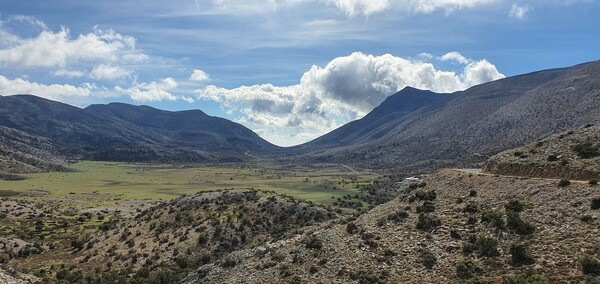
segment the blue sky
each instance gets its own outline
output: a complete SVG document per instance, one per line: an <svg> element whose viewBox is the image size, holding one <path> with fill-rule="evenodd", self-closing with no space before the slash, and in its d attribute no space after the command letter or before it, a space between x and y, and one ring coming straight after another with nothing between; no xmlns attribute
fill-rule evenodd
<svg viewBox="0 0 600 284"><path fill-rule="evenodd" d="M563 67L600 59L600 4L593 0L514 0L212 0L156 1L25 0L0 2L0 95L29 93L78 106L116 101L147 105L170 110L197 109L242 123L266 139L278 145L293 145L315 138L349 121L362 117L389 96L406 86L449 92L500 78L548 68Z"/></svg>

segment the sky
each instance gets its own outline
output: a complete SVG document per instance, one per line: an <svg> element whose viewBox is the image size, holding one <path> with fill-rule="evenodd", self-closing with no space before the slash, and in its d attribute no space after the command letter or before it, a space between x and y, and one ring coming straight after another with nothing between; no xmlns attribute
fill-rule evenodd
<svg viewBox="0 0 600 284"><path fill-rule="evenodd" d="M598 0L170 0L93 0L0 0L0 95L31 94L80 107L101 103L122 102L171 110L199 109L210 115L222 117L241 123L272 143L283 146L295 145L311 140L353 120L361 118L391 95L408 86L440 92L452 92L497 79L545 69L565 67L600 59L600 4Z"/></svg>

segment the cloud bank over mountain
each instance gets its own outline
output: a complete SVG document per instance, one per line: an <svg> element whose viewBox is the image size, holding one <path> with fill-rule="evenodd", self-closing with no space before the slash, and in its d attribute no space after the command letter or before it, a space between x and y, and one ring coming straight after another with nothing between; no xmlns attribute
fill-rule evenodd
<svg viewBox="0 0 600 284"><path fill-rule="evenodd" d="M322 67L314 65L302 75L299 84L288 86L274 86L270 84L261 84L228 89L211 85L196 90L198 98L222 103L230 111L239 113L238 121L252 126L258 133L266 136L269 140L281 145L292 145L314 138L347 122L364 116L389 96L407 86L443 93L456 91L504 77L493 64L484 59L478 60L468 59L456 51L441 56L437 62L450 61L456 62L460 67L459 72L439 69L431 62L422 58L435 59L433 55L421 55L419 59L398 57L388 54L377 56L356 52L346 56L335 58ZM282 133L281 128L289 131Z"/></svg>

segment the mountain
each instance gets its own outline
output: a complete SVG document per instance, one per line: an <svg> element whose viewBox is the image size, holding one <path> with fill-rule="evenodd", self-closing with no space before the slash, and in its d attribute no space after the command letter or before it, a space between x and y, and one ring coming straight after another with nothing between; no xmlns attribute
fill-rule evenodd
<svg viewBox="0 0 600 284"><path fill-rule="evenodd" d="M0 125L32 135L45 138L59 146L60 152L66 157L104 160L127 161L175 161L190 162L238 159L246 152L262 153L275 151L279 148L269 143L250 130L239 124L220 118L209 116L200 111L167 112L144 106L134 106L123 104L95 105L83 109L29 95L0 96Z"/></svg>
<svg viewBox="0 0 600 284"><path fill-rule="evenodd" d="M389 97L380 105L364 117L360 119L344 125L323 136L295 148L298 150L316 148L336 147L369 142L376 140L384 136L403 120L405 116L421 108L443 102L451 97L446 94L439 94L429 91L416 89L411 87L407 87L397 93Z"/></svg>
<svg viewBox="0 0 600 284"><path fill-rule="evenodd" d="M421 107L407 113L400 112L391 122L364 123L359 120L340 129L352 128L356 133L386 133L382 137L366 139L362 137L353 141L348 141L323 148L312 148L304 146L306 150L301 157L308 163L335 162L373 168L393 168L403 171L428 171L447 166L479 166L488 157L502 151L527 144L549 135L590 124L600 124L600 60L567 68L542 71L503 79L476 86L466 90L445 95L448 99ZM335 141L341 131L335 130L306 145ZM387 100L375 111L398 108L391 100ZM364 128L355 129L354 125L364 125ZM370 113L363 120L372 120Z"/></svg>

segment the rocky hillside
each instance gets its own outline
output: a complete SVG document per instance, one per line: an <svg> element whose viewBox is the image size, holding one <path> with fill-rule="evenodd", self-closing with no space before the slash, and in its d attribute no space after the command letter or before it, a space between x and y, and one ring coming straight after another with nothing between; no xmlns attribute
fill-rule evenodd
<svg viewBox="0 0 600 284"><path fill-rule="evenodd" d="M316 150L304 156L309 163L320 162L335 162L373 168L393 168L405 171L430 171L444 167L468 167L479 166L489 157L503 151L531 143L547 136L583 126L590 123L600 125L600 60L567 68L542 71L503 79L476 86L464 91L448 94L449 99L419 108L395 118L388 123L368 126L369 133L386 133L381 137L367 143L359 139L356 144L346 143L324 149ZM317 140L327 140L328 135L335 135L335 131ZM385 107L387 101L379 107Z"/></svg>
<svg viewBox="0 0 600 284"><path fill-rule="evenodd" d="M562 283L600 280L600 209L600 188L586 183L574 183L568 186L559 186L556 180L533 179L473 174L452 170L443 170L426 178L427 186L406 192L400 197L376 208L356 219L325 225L285 242L268 252L242 251L230 255L236 265L206 264L188 276L186 283L452 283Z"/></svg>
<svg viewBox="0 0 600 284"><path fill-rule="evenodd" d="M570 179L581 180L600 180L600 126L590 126L578 130L565 132L561 134L551 136L526 146L503 152L492 157L485 164L484 171L496 174L521 176Z"/></svg>
<svg viewBox="0 0 600 284"><path fill-rule="evenodd" d="M30 173L48 171L67 171L70 170L61 164L62 160L59 157L58 151L59 147L50 140L46 138L28 134L11 128L0 126L0 179L14 180L23 178L15 174L22 173Z"/></svg>
<svg viewBox="0 0 600 284"><path fill-rule="evenodd" d="M224 190L180 197L170 202L161 204L139 213L136 217L122 221L108 221L103 224L99 233L92 235L83 235L72 243L72 259L64 260L65 269L59 269L45 279L51 284L58 280L75 281L84 276L95 281L91 283L173 283L194 268L206 264L212 264L225 267L235 267L237 260L227 257L231 252L246 249L251 249L268 254L270 243L290 238L302 232L307 227L336 218L337 214L327 209L291 198L270 193L251 190L243 192Z"/></svg>

